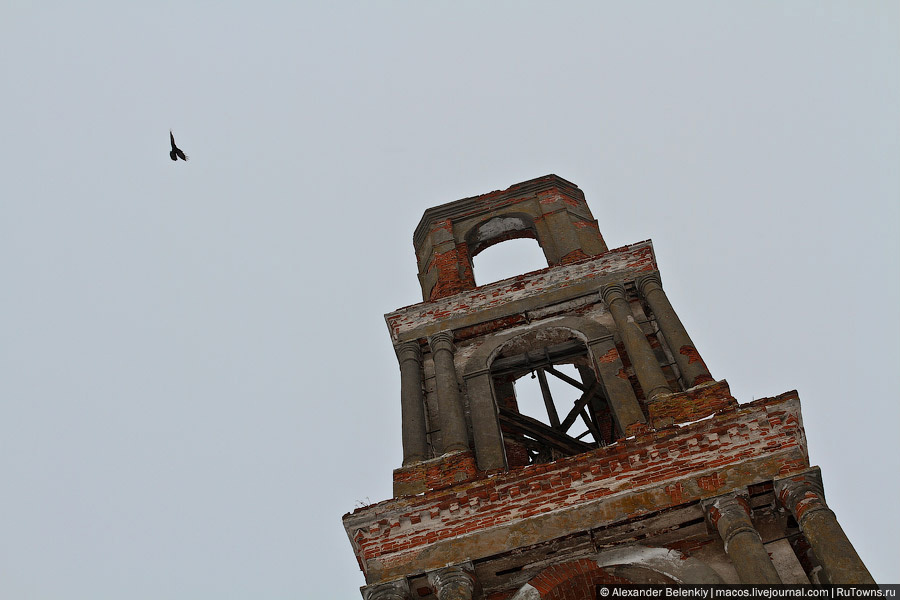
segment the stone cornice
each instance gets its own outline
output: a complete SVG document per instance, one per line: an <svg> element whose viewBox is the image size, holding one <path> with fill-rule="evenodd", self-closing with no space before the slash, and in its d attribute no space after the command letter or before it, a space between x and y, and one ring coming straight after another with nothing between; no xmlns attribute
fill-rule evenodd
<svg viewBox="0 0 900 600"><path fill-rule="evenodd" d="M413 238L415 248L419 248L424 241L434 223L448 219L468 218L491 212L497 205L512 199L535 194L539 192L551 189L556 189L586 206L583 192L575 184L555 175L551 174L510 186L509 188L458 200L427 209L415 230Z"/></svg>
<svg viewBox="0 0 900 600"><path fill-rule="evenodd" d="M603 284L630 280L643 274L656 271L657 268L651 240L646 240L567 265L552 267L485 285L431 302L424 302L399 309L384 316L394 343L423 338L442 330L453 330L521 313L555 303L567 301L590 294L597 294Z"/></svg>
<svg viewBox="0 0 900 600"><path fill-rule="evenodd" d="M344 516L344 526L369 582L391 579L414 564L425 571L465 560L484 558L509 549L509 539L515 539L517 547L541 543L591 527L606 527L641 514L741 491L749 486L807 470L809 465L800 418L800 406L796 394L789 393L776 398L764 399L689 425L641 435L595 451L456 485L441 491L386 501ZM543 499L551 488L553 511L541 511ZM497 506L496 519L487 520Z"/></svg>

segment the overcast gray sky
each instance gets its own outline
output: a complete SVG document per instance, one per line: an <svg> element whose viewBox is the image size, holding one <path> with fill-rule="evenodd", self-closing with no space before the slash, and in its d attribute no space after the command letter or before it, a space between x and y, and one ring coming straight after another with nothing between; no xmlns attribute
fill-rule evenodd
<svg viewBox="0 0 900 600"><path fill-rule="evenodd" d="M716 378L726 378L740 402L799 389L812 462L822 467L829 502L877 581L898 581L900 414L900 10L897 2L496 2L490 3L8 2L0 6L0 105L3 109L0 171L0 596L13 599L357 598L362 580L339 518L357 504L391 496L391 470L401 464L398 369L382 314L420 300L411 235L425 208L554 172L582 187L610 248L652 237L668 294ZM512 241L475 259L478 282L541 267ZM190 162L168 160L170 127Z"/></svg>

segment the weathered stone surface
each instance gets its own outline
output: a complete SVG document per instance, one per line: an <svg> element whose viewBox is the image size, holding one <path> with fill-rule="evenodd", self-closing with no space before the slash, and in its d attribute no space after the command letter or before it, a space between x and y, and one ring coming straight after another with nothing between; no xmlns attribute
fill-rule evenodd
<svg viewBox="0 0 900 600"><path fill-rule="evenodd" d="M640 274L657 270L650 240L610 251L595 258L589 258L573 264L549 268L482 286L469 292L463 292L434 301L417 304L386 314L385 318L392 337L396 343L426 337L442 330L453 330L488 322L545 306L596 293L604 283L632 279Z"/></svg>
<svg viewBox="0 0 900 600"><path fill-rule="evenodd" d="M591 528L603 526L710 497L809 467L796 394L762 400L690 425L646 434L595 451L447 488L441 492L388 501L347 514L343 522L369 582L395 577L412 569L437 568L446 564L490 556L509 548L526 546Z"/></svg>
<svg viewBox="0 0 900 600"><path fill-rule="evenodd" d="M435 300L474 288L475 282L472 272L472 258L485 248L506 240L525 237L537 239L550 266L569 263L606 252L607 248L581 191L573 184L553 174L511 186L507 189L460 200L426 210L414 234L414 244L418 261L420 281L424 300Z"/></svg>
<svg viewBox="0 0 900 600"><path fill-rule="evenodd" d="M748 499L741 492L723 495L703 503L712 524L718 531L723 541L725 550L731 559L742 583L755 583L778 584L782 583L777 571L763 545L761 536L756 530L751 519L751 510Z"/></svg>
<svg viewBox="0 0 900 600"><path fill-rule="evenodd" d="M609 251L578 187L552 174L497 191L427 209L413 237L424 301L384 316L401 364L404 464L394 472L394 498L344 516L344 526L368 583L363 596L385 598L527 600L589 597L597 583L872 582L811 475L797 392L739 405L724 380L715 382L663 289L650 240ZM493 244L520 237L537 239L549 267L476 288L471 258ZM549 373L572 387L564 399L540 386L549 425L536 419L516 395L518 381L532 373L543 384ZM581 381L556 369L560 365L574 366ZM581 418L589 431L579 434L573 425Z"/></svg>
<svg viewBox="0 0 900 600"><path fill-rule="evenodd" d="M788 477L780 478L775 482L776 495L783 506L788 509L795 518L823 568L825 577L828 583L837 584L875 584L874 580L860 558L838 522L834 513L827 507L821 483L821 474L817 468Z"/></svg>

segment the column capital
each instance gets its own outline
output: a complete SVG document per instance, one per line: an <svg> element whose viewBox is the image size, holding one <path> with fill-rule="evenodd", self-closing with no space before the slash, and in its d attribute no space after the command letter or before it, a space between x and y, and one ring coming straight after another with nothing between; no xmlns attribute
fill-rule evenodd
<svg viewBox="0 0 900 600"><path fill-rule="evenodd" d="M433 353L442 350L449 350L451 353L455 351L455 347L453 343L454 337L452 332L446 331L442 331L428 337L429 347Z"/></svg>
<svg viewBox="0 0 900 600"><path fill-rule="evenodd" d="M400 363L410 360L416 361L419 364L422 360L422 355L421 348L418 341L407 341L409 342L404 342L395 347L395 352Z"/></svg>
<svg viewBox="0 0 900 600"><path fill-rule="evenodd" d="M624 285L621 283L609 283L601 287L601 297L604 303L608 306L614 301L619 299L626 300L626 294Z"/></svg>
<svg viewBox="0 0 900 600"><path fill-rule="evenodd" d="M658 272L655 272L640 276L635 279L635 284L642 296L646 296L651 292L658 289L662 291L662 285L660 275Z"/></svg>
<svg viewBox="0 0 900 600"><path fill-rule="evenodd" d="M774 483L776 499L793 515L822 567L826 581L833 584L875 584L874 580L838 522L834 513L825 502L819 468L814 468L805 472L777 479Z"/></svg>
<svg viewBox="0 0 900 600"><path fill-rule="evenodd" d="M767 583L774 584L781 583L781 579L764 546L762 540L751 519L751 510L745 490L735 490L730 493L700 502L708 520L714 525L723 541L725 551L728 555L742 583Z"/></svg>
<svg viewBox="0 0 900 600"><path fill-rule="evenodd" d="M745 532L750 532L758 539L762 539L754 527L751 520L752 512L748 499L743 493L732 493L702 501L701 505L709 521L718 531L724 543L726 552L731 541L736 535Z"/></svg>
<svg viewBox="0 0 900 600"><path fill-rule="evenodd" d="M825 500L820 470L816 469L801 474L775 480L774 484L776 497L781 505L791 513L802 527L803 522L810 514L822 510L830 511Z"/></svg>
<svg viewBox="0 0 900 600"><path fill-rule="evenodd" d="M364 600L410 600L411 596L406 578L389 582L370 585L362 588L362 595Z"/></svg>
<svg viewBox="0 0 900 600"><path fill-rule="evenodd" d="M452 566L428 573L428 581L435 589L438 600L469 600L473 597L475 586L475 579L471 571L471 564Z"/></svg>

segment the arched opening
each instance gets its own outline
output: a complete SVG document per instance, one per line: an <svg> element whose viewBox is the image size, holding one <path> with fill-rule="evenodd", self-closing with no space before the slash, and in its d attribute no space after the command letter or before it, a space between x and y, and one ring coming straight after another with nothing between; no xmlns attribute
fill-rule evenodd
<svg viewBox="0 0 900 600"><path fill-rule="evenodd" d="M516 338L504 345L491 363L490 370L500 416L501 429L509 467L516 467L553 461L562 457L582 453L609 443L620 436L601 381L597 378L586 345L569 329L547 329Z"/></svg>
<svg viewBox="0 0 900 600"><path fill-rule="evenodd" d="M524 238L507 240L491 246L472 259L473 263L473 269L476 285L483 285L542 269L548 266L542 250L535 240Z"/></svg>
<svg viewBox="0 0 900 600"><path fill-rule="evenodd" d="M523 213L511 213L490 218L474 227L466 233L465 240L472 262L476 285L482 285L548 267L548 262L538 240L537 230L531 216Z"/></svg>

